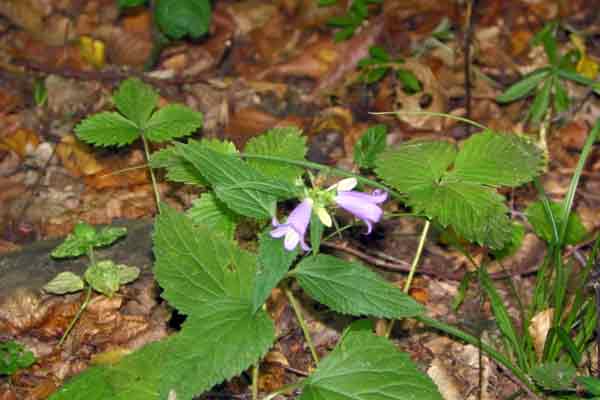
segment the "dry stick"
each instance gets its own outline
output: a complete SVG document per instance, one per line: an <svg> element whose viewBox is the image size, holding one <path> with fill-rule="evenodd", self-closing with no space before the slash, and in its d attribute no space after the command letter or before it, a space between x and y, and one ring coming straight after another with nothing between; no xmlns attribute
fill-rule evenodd
<svg viewBox="0 0 600 400"><path fill-rule="evenodd" d="M466 114L466 119L471 119L471 53L470 49L472 40L472 33L473 29L472 18L473 0L467 0L466 21L466 25L464 43L464 58L465 92ZM467 132L471 133L471 127L467 125Z"/></svg>
<svg viewBox="0 0 600 400"><path fill-rule="evenodd" d="M252 384L251 388L252 396L252 400L258 400L258 388L259 368L260 362L258 362L253 366L252 377Z"/></svg>
<svg viewBox="0 0 600 400"><path fill-rule="evenodd" d="M420 260L422 252L428 233L431 224L429 220L426 220L421 235L417 249L413 259L407 280L403 289L404 293L408 293L413 279L416 268ZM392 330L396 320L391 320L388 325L386 330L385 337L389 338Z"/></svg>

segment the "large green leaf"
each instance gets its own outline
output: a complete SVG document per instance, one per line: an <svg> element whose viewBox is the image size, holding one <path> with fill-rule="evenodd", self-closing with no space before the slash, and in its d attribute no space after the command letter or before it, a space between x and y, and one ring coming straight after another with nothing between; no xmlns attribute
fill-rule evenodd
<svg viewBox="0 0 600 400"><path fill-rule="evenodd" d="M83 120L75 127L75 131L78 138L88 143L98 146L123 146L131 143L141 136L141 130L131 121L116 112L101 112Z"/></svg>
<svg viewBox="0 0 600 400"><path fill-rule="evenodd" d="M182 105L174 104L170 104L156 111L144 127L145 129L144 134L147 139L154 142L163 142L189 135L201 127L203 123L202 114Z"/></svg>
<svg viewBox="0 0 600 400"><path fill-rule="evenodd" d="M243 215L255 218L271 218L275 211L276 196L264 191L252 188L244 187L244 182L260 182L271 183L270 179L266 178L237 157L222 154L201 146L194 146L177 144L177 151L201 173L204 177L215 189L215 193L230 209Z"/></svg>
<svg viewBox="0 0 600 400"><path fill-rule="evenodd" d="M510 239L512 228L507 214L508 210L503 202L503 198L495 190L468 183L455 182L446 184L424 187L420 190L410 193L409 202L418 213L423 213L428 217L436 220L444 227L451 225L455 231L467 240L488 246L494 249L500 249Z"/></svg>
<svg viewBox="0 0 600 400"><path fill-rule="evenodd" d="M158 0L155 7L155 19L157 24L164 33L168 36L175 39L179 39L187 35L193 38L197 38L207 33L210 25L211 17L211 6L209 0Z"/></svg>
<svg viewBox="0 0 600 400"><path fill-rule="evenodd" d="M507 186L514 187L530 181L542 172L544 165L543 151L531 141L517 135L499 134L487 130L482 133L474 135L465 141L455 161L454 169L448 175L447 179L455 179L464 182L496 186Z"/></svg>
<svg viewBox="0 0 600 400"><path fill-rule="evenodd" d="M530 373L533 379L538 385L547 390L556 391L568 391L574 389L574 381L577 372L575 367L567 363L555 362L550 362L535 366Z"/></svg>
<svg viewBox="0 0 600 400"><path fill-rule="evenodd" d="M256 310L263 304L270 294L272 289L276 287L279 282L285 275L298 254L298 250L289 251L285 249L280 239L275 239L270 236L269 231L260 235L259 242L259 252L254 291L253 296L253 309Z"/></svg>
<svg viewBox="0 0 600 400"><path fill-rule="evenodd" d="M217 234L221 234L226 238L230 240L234 238L235 229L239 218L236 214L231 211L227 207L222 201L218 200L214 194L210 192L206 192L198 199L193 202L191 207L187 212L194 225L203 224Z"/></svg>
<svg viewBox="0 0 600 400"><path fill-rule="evenodd" d="M171 146L152 153L149 165L153 168L167 168L167 179L175 182L203 186L208 186L209 184L202 176L202 175L194 166L178 153L175 146ZM193 140L188 141L187 146L196 147L206 147L223 154L235 154L237 151L233 143L226 141L222 141L215 139L203 139L199 141Z"/></svg>
<svg viewBox="0 0 600 400"><path fill-rule="evenodd" d="M271 346L275 338L274 327L272 322L264 311L260 310L255 314L248 303L231 300L221 300L197 307L185 323L182 332L175 337L167 362L159 367L163 372L160 387L161 399L166 399L170 390L175 390L179 399L187 400L219 383L240 373L263 356Z"/></svg>
<svg viewBox="0 0 600 400"><path fill-rule="evenodd" d="M299 400L406 400L410 399L427 400L439 400L443 399L436 386L428 376L419 370L406 353L399 352L390 341L382 337L378 337L369 332L359 331L351 331L345 335L342 342L322 361L317 369L304 383L304 388Z"/></svg>
<svg viewBox="0 0 600 400"><path fill-rule="evenodd" d="M190 313L199 302L215 301L226 296L225 278L224 269L231 261L234 245L220 237L213 235L208 227L201 225L194 227L190 219L165 205L161 205L161 212L156 220L153 238L154 246L155 263L154 272L157 280L164 290L162 295L173 306L185 314Z"/></svg>
<svg viewBox="0 0 600 400"><path fill-rule="evenodd" d="M144 83L139 78L129 78L121 83L113 98L115 104L118 110L128 119L136 124L139 128L143 127L157 105L158 101L158 96L152 87Z"/></svg>
<svg viewBox="0 0 600 400"><path fill-rule="evenodd" d="M374 272L357 263L349 262L333 256L319 254L315 256L304 258L293 272L302 288L314 298L337 312L358 316L365 315L387 318L397 319L419 315L425 310L420 304L396 287L386 281Z"/></svg>
<svg viewBox="0 0 600 400"><path fill-rule="evenodd" d="M456 157L456 148L453 144L443 141L416 141L403 144L398 148L384 152L378 159L376 163L376 172L380 177L400 191L406 193L433 185L439 182Z"/></svg>
<svg viewBox="0 0 600 400"><path fill-rule="evenodd" d="M294 160L303 160L307 151L306 142L306 138L302 136L301 130L295 127L286 127L282 128L274 128L261 135L249 140L244 149L244 153L258 155L279 157ZM303 173L303 168L296 166L280 162L254 159L249 159L248 164L266 176L276 179L292 183Z"/></svg>

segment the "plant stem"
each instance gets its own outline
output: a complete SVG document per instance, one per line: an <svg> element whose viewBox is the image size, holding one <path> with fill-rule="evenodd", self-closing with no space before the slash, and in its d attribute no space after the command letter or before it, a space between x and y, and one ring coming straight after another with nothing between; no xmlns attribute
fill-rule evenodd
<svg viewBox="0 0 600 400"><path fill-rule="evenodd" d="M287 286L284 291L289 300L298 321L305 337L305 339L310 350L315 364L319 364L319 358L314 345L310 336L310 333L301 312L301 310L297 300L293 295L290 289Z"/></svg>
<svg viewBox="0 0 600 400"><path fill-rule="evenodd" d="M67 337L76 323L87 306L90 300L92 291L91 287L88 283L87 288L86 296L84 301L78 310L74 318L72 319L63 335L58 343L58 347L61 347Z"/></svg>
<svg viewBox="0 0 600 400"><path fill-rule="evenodd" d="M470 124L481 129L488 129L486 126L476 122L467 118L462 117L446 113L435 112L423 111L405 111L399 110L397 111L375 112L371 112L368 114L377 115L397 115L395 114L403 115L418 115L431 116L444 117L456 120Z"/></svg>
<svg viewBox="0 0 600 400"><path fill-rule="evenodd" d="M253 366L252 377L252 390L251 388L252 394L252 400L258 400L258 389L259 369L259 363L257 362L258 363Z"/></svg>
<svg viewBox="0 0 600 400"><path fill-rule="evenodd" d="M403 289L403 292L408 294L409 292L416 269L421 257L424 246L428 233L430 226L430 220L426 220L420 238L416 252L414 256L408 276ZM389 338L392 330L396 320L391 320L388 325L385 336Z"/></svg>
<svg viewBox="0 0 600 400"><path fill-rule="evenodd" d="M152 167L149 167L149 170L153 187L155 197L156 205L157 212L160 212L160 194L155 175ZM142 140L144 148L146 160L149 165L150 162L150 155L149 146L147 141L144 135L141 135Z"/></svg>
<svg viewBox="0 0 600 400"><path fill-rule="evenodd" d="M247 159L255 159L278 162L293 165L319 170L334 175L345 177L351 177L356 178L357 181L362 183L385 191L397 199L404 201L406 196L374 180L366 178L362 176L339 168L327 166L321 164L308 161L290 159L281 157L241 153L240 156Z"/></svg>

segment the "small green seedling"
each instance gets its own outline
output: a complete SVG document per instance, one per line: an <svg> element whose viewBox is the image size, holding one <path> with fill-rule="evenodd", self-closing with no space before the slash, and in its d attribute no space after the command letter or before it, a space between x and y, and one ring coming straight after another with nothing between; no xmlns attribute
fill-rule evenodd
<svg viewBox="0 0 600 400"><path fill-rule="evenodd" d="M60 341L60 347L90 301L92 289L108 297L114 295L120 287L137 279L140 272L139 268L115 263L110 260L96 261L93 249L110 245L126 234L126 228L118 227L106 227L99 231L87 223L79 222L72 233L50 254L55 258L67 258L76 257L86 254L91 262L84 274L83 278L72 272L66 271L59 274L43 287L46 292L59 295L78 292L87 287L86 297L76 315L69 325Z"/></svg>
<svg viewBox="0 0 600 400"><path fill-rule="evenodd" d="M28 350L20 343L13 340L2 342L0 342L0 376L3 375L12 376L19 370L30 366L36 362L35 357L32 352Z"/></svg>
<svg viewBox="0 0 600 400"><path fill-rule="evenodd" d="M116 107L119 112L101 112L85 119L74 128L79 139L97 146L121 146L129 144L141 138L145 151L146 159L150 160L149 142L163 142L189 135L201 127L203 122L202 114L182 105L176 104L170 104L157 110L158 100L158 95L152 87L135 78L131 78L126 80L120 85L113 98ZM153 170L149 168L155 195L157 206L160 201L159 191Z"/></svg>
<svg viewBox="0 0 600 400"><path fill-rule="evenodd" d="M369 5L383 3L383 0L353 0L346 14L331 18L327 23L329 25L340 29L334 34L334 41L339 42L344 41L350 38L354 35L358 28L362 26L369 16ZM335 4L338 0L318 0L318 6L330 6Z"/></svg>
<svg viewBox="0 0 600 400"><path fill-rule="evenodd" d="M549 61L549 65L537 69L528 74L522 79L511 86L501 95L496 100L501 103L509 103L526 97L535 96L527 116L533 123L538 124L546 120L552 111L559 113L569 110L570 100L564 82L569 81L588 86L598 93L600 92L600 84L578 73L575 67L581 54L577 51L571 51L561 56L558 50L558 44L555 36L559 25L555 22L548 24L533 37L532 46L542 45Z"/></svg>
<svg viewBox="0 0 600 400"><path fill-rule="evenodd" d="M369 56L360 60L357 65L362 71L360 78L363 82L370 84L378 82L391 70L395 71L397 79L402 83L404 91L411 94L418 92L422 90L421 84L413 72L399 66L404 62L401 58L393 59L385 49L377 46L372 46L369 50Z"/></svg>
<svg viewBox="0 0 600 400"><path fill-rule="evenodd" d="M39 107L43 107L46 103L47 102L48 94L47 89L43 80L37 79L34 83L33 92L35 104Z"/></svg>

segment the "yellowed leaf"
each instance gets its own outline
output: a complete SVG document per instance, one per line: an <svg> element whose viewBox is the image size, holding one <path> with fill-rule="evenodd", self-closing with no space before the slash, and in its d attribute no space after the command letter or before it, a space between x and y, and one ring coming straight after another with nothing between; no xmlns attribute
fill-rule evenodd
<svg viewBox="0 0 600 400"><path fill-rule="evenodd" d="M105 46L103 42L95 39L88 36L80 36L80 50L82 58L89 63L95 67L100 68L104 66L105 62Z"/></svg>
<svg viewBox="0 0 600 400"><path fill-rule="evenodd" d="M65 168L74 176L85 176L92 175L101 171L104 168L94 155L94 149L90 146L79 141L72 135L66 135L56 148L56 153Z"/></svg>
<svg viewBox="0 0 600 400"><path fill-rule="evenodd" d="M0 149L12 151L22 158L26 155L33 152L38 147L40 140L35 132L25 129L19 129L7 136L0 138Z"/></svg>
<svg viewBox="0 0 600 400"><path fill-rule="evenodd" d="M589 57L588 57L585 44L583 38L573 33L570 37L571 41L580 53L581 57L576 67L576 71L580 74L585 77L593 80L597 77L599 69L598 63Z"/></svg>
<svg viewBox="0 0 600 400"><path fill-rule="evenodd" d="M553 308L549 308L536 314L532 319L530 324L528 328L529 333L533 340L534 348L539 360L542 357L545 344L548 333L551 327L554 312Z"/></svg>

